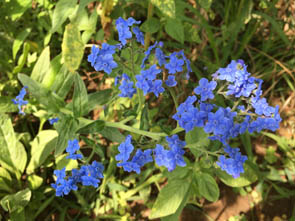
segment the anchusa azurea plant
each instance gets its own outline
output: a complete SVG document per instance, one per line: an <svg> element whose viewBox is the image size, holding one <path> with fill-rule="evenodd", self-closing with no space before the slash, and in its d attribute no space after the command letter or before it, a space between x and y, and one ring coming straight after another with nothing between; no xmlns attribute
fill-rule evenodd
<svg viewBox="0 0 295 221"><path fill-rule="evenodd" d="M221 148L215 156L216 163L214 167L219 168L235 178L239 178L244 171L244 165L247 160L247 156L242 154L239 148L232 145L232 140L238 136L247 132L259 132L264 129L274 131L278 129L281 119L277 107L271 107L262 96L262 80L254 77L248 72L246 64L241 60L233 61L224 68L219 68L212 76L212 81L202 77L198 84L184 102L178 105L173 88L190 79L191 67L190 62L186 57L183 50L165 54L163 48L163 42L155 42L144 51L144 35L138 26L141 22L131 18L126 19L118 18L115 23L118 34L118 43L113 45L103 42L101 46L93 45L87 59L95 70L106 72L108 76L114 78L114 90L117 96L136 101L136 116L140 118L145 102L145 95L159 97L166 92L170 93L176 107L176 111L172 117L177 122L177 128L169 133L157 133L141 130L123 123L91 121L87 119L81 120L82 112L75 109L73 114L81 125L74 127L76 131L72 134L83 132L91 133L98 128L98 122L106 126L119 128L132 133L126 136L125 141L121 142L114 157L117 162L117 166L128 172L133 172L140 174L144 166L153 162L159 167L166 168L170 172L175 170L177 166L186 167L189 163L191 158L186 150L189 146L186 141L181 140L182 135L175 134L183 131L187 134L198 128L203 130L211 141L220 144ZM90 164L84 164L84 158L79 149L79 141L75 139L70 139L65 142L68 146L61 151L66 150L68 159L77 160L83 165L78 169L72 169L71 173L63 169L54 171L57 180L52 186L56 191L57 196L67 195L71 190L77 190L79 183L86 186L90 185L97 187L103 177L103 165L95 161ZM144 148L138 148L133 140L135 134L146 136L156 141L152 147ZM60 113L55 113L58 117L48 120L58 129L62 122L65 115L65 110ZM21 106L28 103L23 100L25 93L23 89L13 102L18 105L21 112ZM85 105L83 99L75 100L79 95L74 92L74 101L72 106ZM77 88L82 88L77 79ZM71 125L76 125L74 120Z"/></svg>

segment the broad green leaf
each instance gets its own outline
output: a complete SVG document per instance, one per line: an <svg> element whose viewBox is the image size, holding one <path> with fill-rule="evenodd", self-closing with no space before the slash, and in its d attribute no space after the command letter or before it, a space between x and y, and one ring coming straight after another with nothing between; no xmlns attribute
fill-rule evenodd
<svg viewBox="0 0 295 221"><path fill-rule="evenodd" d="M83 57L84 51L84 44L82 41L79 29L77 27L75 24L68 24L66 27L64 34L62 45L62 56L64 60L65 64L70 72L74 73L78 68Z"/></svg>
<svg viewBox="0 0 295 221"><path fill-rule="evenodd" d="M148 19L141 25L141 30L145 32L148 32L152 34L157 32L158 31L159 31L161 24L160 26L160 21L156 18L153 17Z"/></svg>
<svg viewBox="0 0 295 221"><path fill-rule="evenodd" d="M14 105L13 101L12 103L12 99L14 98L6 96L1 96L0 99L0 113L10 112L14 112L18 111L17 105Z"/></svg>
<svg viewBox="0 0 295 221"><path fill-rule="evenodd" d="M168 19L166 24L165 25L165 30L168 35L174 39L178 41L182 44L184 43L184 37L185 39L184 32L184 28L180 20L176 19Z"/></svg>
<svg viewBox="0 0 295 221"><path fill-rule="evenodd" d="M53 14L52 23L52 27L51 32L53 33L57 31L57 30L66 20L73 12L75 8L77 1L75 0L60 0L56 5Z"/></svg>
<svg viewBox="0 0 295 221"><path fill-rule="evenodd" d="M182 211L186 205L189 199L192 187L191 185L185 196L176 212L174 214L161 218L161 221L179 221L179 218L182 212Z"/></svg>
<svg viewBox="0 0 295 221"><path fill-rule="evenodd" d="M184 29L185 37L185 41L197 43L201 43L201 40L198 33L198 29L195 27L191 25L193 24L188 23L184 23Z"/></svg>
<svg viewBox="0 0 295 221"><path fill-rule="evenodd" d="M180 180L170 180L166 186L161 190L154 204L150 214L149 218L152 219L158 218L170 215L175 213L181 205L181 204L185 198L187 193L189 190L191 184L187 180L183 180L179 179Z"/></svg>
<svg viewBox="0 0 295 221"><path fill-rule="evenodd" d="M88 99L87 90L85 85L83 81L80 76L76 73L74 77L74 85L73 104L73 108L74 116L76 117L80 117L86 114L87 107L88 103Z"/></svg>
<svg viewBox="0 0 295 221"><path fill-rule="evenodd" d="M10 119L7 115L1 114L0 115L0 162L1 166L11 171L12 172L14 172L15 168L16 168L14 164L13 157L18 154L16 154L17 148L16 150L17 144L17 142L12 124Z"/></svg>
<svg viewBox="0 0 295 221"><path fill-rule="evenodd" d="M199 157L203 152L198 149L205 149L210 144L210 140L208 138L208 134L204 132L203 128L196 127L192 130L185 134L185 140L188 148L190 148L190 149L195 156L195 157Z"/></svg>
<svg viewBox="0 0 295 221"><path fill-rule="evenodd" d="M24 221L26 220L25 211L23 207L21 207L10 213L10 220L13 221Z"/></svg>
<svg viewBox="0 0 295 221"><path fill-rule="evenodd" d="M100 120L92 121L89 120L89 124L88 122L87 124L82 126L82 127L78 129L77 133L82 134L88 134L97 133L103 130L105 124L104 121Z"/></svg>
<svg viewBox="0 0 295 221"><path fill-rule="evenodd" d="M53 151L54 151L57 139L58 133L54 130L43 130L38 133L38 134L31 143L31 158L26 170L28 174L33 173L33 171L41 165Z"/></svg>
<svg viewBox="0 0 295 221"><path fill-rule="evenodd" d="M28 86L28 88L31 94L42 104L49 110L51 110L56 113L58 113L60 108L64 106L65 105L63 100L54 93L51 92L40 85L40 84L29 77L23 74L18 74L18 77L21 82L24 86Z"/></svg>
<svg viewBox="0 0 295 221"><path fill-rule="evenodd" d="M100 106L106 104L109 100L111 96L112 92L112 89L104 89L106 90L102 90L92 93L88 94L88 102L87 109L86 113L88 113L94 109L98 106Z"/></svg>
<svg viewBox="0 0 295 221"><path fill-rule="evenodd" d="M5 211L7 211L12 212L25 207L29 202L31 198L31 191L27 188L25 189L20 191L14 194L11 194L4 197L0 202L1 205Z"/></svg>
<svg viewBox="0 0 295 221"><path fill-rule="evenodd" d="M198 173L200 174L196 174L195 178L197 182L200 194L208 200L212 202L214 202L218 200L220 192L217 184L214 178L210 175L206 173Z"/></svg>
<svg viewBox="0 0 295 221"><path fill-rule="evenodd" d="M43 49L43 50L35 65L31 74L31 78L37 82L40 83L42 82L46 74L49 70L50 66L50 50L49 46L48 46Z"/></svg>
<svg viewBox="0 0 295 221"><path fill-rule="evenodd" d="M165 16L173 18L175 17L175 1L173 0L151 0L151 3L157 7L159 8L159 9Z"/></svg>
<svg viewBox="0 0 295 221"><path fill-rule="evenodd" d="M31 190L35 190L39 188L42 184L43 182L43 178L37 175L33 174L31 175L29 175L27 180L28 180L29 187Z"/></svg>
<svg viewBox="0 0 295 221"><path fill-rule="evenodd" d="M56 76L59 72L62 66L61 63L61 54L59 54L50 62L50 66L49 70L46 75L45 75L43 79L42 84L45 88L50 89L50 88L53 84L55 80Z"/></svg>
<svg viewBox="0 0 295 221"><path fill-rule="evenodd" d="M124 141L125 140L125 136L121 134L121 133L117 128L105 127L104 128L101 132L100 130L100 133L101 135L106 138L114 142L116 142L120 143Z"/></svg>
<svg viewBox="0 0 295 221"><path fill-rule="evenodd" d="M32 6L32 0L12 0L7 2L4 4L8 4L8 8L7 6L8 11L7 13L9 14L12 20L13 21L21 17L26 10Z"/></svg>
<svg viewBox="0 0 295 221"><path fill-rule="evenodd" d="M56 169L59 170L63 169L65 166L66 170L67 171L71 171L73 169L78 168L78 164L77 160L69 159L65 158L69 155L68 154L64 154L59 156L58 156L55 161L56 163Z"/></svg>
<svg viewBox="0 0 295 221"><path fill-rule="evenodd" d="M12 179L9 173L5 168L1 167L0 168L0 190L3 190L11 193L12 191L13 193L12 184Z"/></svg>
<svg viewBox="0 0 295 221"><path fill-rule="evenodd" d="M15 59L18 51L19 51L20 48L24 41L27 37L30 34L31 30L30 28L27 28L25 29L17 35L17 36L13 43L12 51L13 55L13 59Z"/></svg>
<svg viewBox="0 0 295 221"><path fill-rule="evenodd" d="M68 71L67 67L64 65L63 65L57 74L53 85L51 86L51 90L55 92L59 96L62 98L65 98L70 90L74 81L74 75Z"/></svg>
<svg viewBox="0 0 295 221"><path fill-rule="evenodd" d="M22 174L24 171L26 166L27 160L27 154L25 149L22 143L18 141L16 144L16 147L14 153L13 151L12 158L16 169L17 168Z"/></svg>
<svg viewBox="0 0 295 221"><path fill-rule="evenodd" d="M60 155L66 148L68 144L68 140L73 139L75 135L76 127L77 129L77 123L75 119L70 116L65 116L61 118L56 125L56 126L58 133L58 137L55 150L55 156Z"/></svg>
<svg viewBox="0 0 295 221"><path fill-rule="evenodd" d="M237 178L234 178L230 175L220 169L217 170L217 174L221 181L227 185L233 187L241 187L250 185L258 179L258 177L255 171L246 163L245 162L244 167L245 172L241 174L241 176Z"/></svg>

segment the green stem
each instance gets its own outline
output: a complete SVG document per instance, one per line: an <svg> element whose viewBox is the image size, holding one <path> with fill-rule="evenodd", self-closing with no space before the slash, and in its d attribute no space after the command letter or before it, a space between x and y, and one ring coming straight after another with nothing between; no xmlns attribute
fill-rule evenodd
<svg viewBox="0 0 295 221"><path fill-rule="evenodd" d="M44 123L46 122L46 119L42 118L41 118L39 126L38 133L40 133L42 131Z"/></svg>
<svg viewBox="0 0 295 221"><path fill-rule="evenodd" d="M198 147L196 146L200 144L196 143L195 144L191 144L184 146L191 149L195 149L202 152L206 153L207 155L211 155L219 157L219 153L218 155L219 152L211 152Z"/></svg>
<svg viewBox="0 0 295 221"><path fill-rule="evenodd" d="M145 35L145 49L146 51L149 46L150 44L151 33L147 32ZM148 19L150 19L153 15L153 4L149 1L148 7L147 18Z"/></svg>
<svg viewBox="0 0 295 221"><path fill-rule="evenodd" d="M130 132L138 134L149 137L155 140L159 140L161 137L165 137L168 135L165 133L158 133L150 132L134 128L130 126L125 125L118 122L105 122L105 126L112 127L125 130Z"/></svg>
<svg viewBox="0 0 295 221"><path fill-rule="evenodd" d="M170 92L171 97L172 96L174 103L175 107L178 108L178 104L174 89L169 87L167 87L169 92Z"/></svg>
<svg viewBox="0 0 295 221"><path fill-rule="evenodd" d="M135 64L134 57L134 50L133 41L131 41L131 63L132 69L131 67L132 71L131 76L134 83L135 84L136 82L136 77L135 79L136 72L135 74L135 69L134 62ZM139 114L142 108L144 98L141 90L137 87L136 86L137 91L138 99L139 104L137 110L137 114Z"/></svg>

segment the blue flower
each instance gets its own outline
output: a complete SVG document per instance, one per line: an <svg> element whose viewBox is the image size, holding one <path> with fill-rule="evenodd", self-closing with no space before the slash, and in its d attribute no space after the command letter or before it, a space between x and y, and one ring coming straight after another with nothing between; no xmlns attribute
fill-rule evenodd
<svg viewBox="0 0 295 221"><path fill-rule="evenodd" d="M135 76L137 80L136 85L136 87L141 89L142 90L143 90L145 96L148 93L153 92L157 98L159 94L163 92L164 92L164 88L162 86L162 80L156 80L157 75L161 72L161 70L156 68L156 65L152 65L149 69L141 71L141 75L137 75Z"/></svg>
<svg viewBox="0 0 295 221"><path fill-rule="evenodd" d="M81 159L83 158L81 154L76 154L74 153L80 149L79 143L77 139L73 139L75 140L70 140L68 141L68 145L66 149L66 152L70 154L65 158L69 159L73 159L75 160L77 159Z"/></svg>
<svg viewBox="0 0 295 221"><path fill-rule="evenodd" d="M137 42L141 43L144 47L144 35L143 34L138 27L133 27L133 29L132 29L134 34L135 34Z"/></svg>
<svg viewBox="0 0 295 221"><path fill-rule="evenodd" d="M160 48L156 48L155 51L155 55L158 61L160 67L161 66L163 65L166 64L166 57L162 50Z"/></svg>
<svg viewBox="0 0 295 221"><path fill-rule="evenodd" d="M153 150L149 149L143 151L139 149L140 150L137 150L131 162L136 163L141 167L148 163L153 161L153 159L151 155Z"/></svg>
<svg viewBox="0 0 295 221"><path fill-rule="evenodd" d="M122 142L118 147L118 149L120 153L115 156L115 158L117 161L121 161L125 162L129 159L130 155L132 152L134 148L134 147L131 143L132 136L130 135L128 135L125 140L125 142Z"/></svg>
<svg viewBox="0 0 295 221"><path fill-rule="evenodd" d="M25 95L26 95L26 90L24 90L28 87L26 86L24 86L20 91L19 95L17 95L15 99L12 99L13 103L16 105L18 105L19 113L23 115L25 115L25 114L22 110L22 106L28 104L28 101L23 100Z"/></svg>
<svg viewBox="0 0 295 221"><path fill-rule="evenodd" d="M259 115L264 115L268 117L269 117L275 112L275 108L268 105L268 104L265 98L262 98L258 100L252 100L252 105L255 110L255 113Z"/></svg>
<svg viewBox="0 0 295 221"><path fill-rule="evenodd" d="M216 88L217 84L215 81L213 81L209 82L206 78L201 78L199 82L199 86L194 89L194 91L196 94L201 95L201 101L206 101L208 99L212 99L214 98L214 94L211 92Z"/></svg>
<svg viewBox="0 0 295 221"><path fill-rule="evenodd" d="M123 44L121 45L126 45L128 39L132 38L132 34L129 28L131 26L134 24L139 24L142 22L138 21L137 21L132 18L131 17L126 20L125 20L121 17L119 17L116 21L116 27L118 31L119 37L119 41Z"/></svg>
<svg viewBox="0 0 295 221"><path fill-rule="evenodd" d="M134 83L130 80L129 76L124 73L123 72L121 84L119 87L119 88L121 91L121 93L117 96L122 97L127 97L132 98L135 93L136 93L136 89L133 86ZM116 82L115 80L115 86L118 82L118 81Z"/></svg>
<svg viewBox="0 0 295 221"><path fill-rule="evenodd" d="M140 165L135 162L129 161L125 161L127 162L122 162L117 164L117 166L122 166L124 171L131 172L133 171L137 173L138 174L140 174L141 170L140 172Z"/></svg>
<svg viewBox="0 0 295 221"><path fill-rule="evenodd" d="M238 148L232 148L228 146L229 147L224 148L225 152L229 154L229 158L227 158L224 156L223 155L219 157L219 162L217 162L217 164L221 169L225 171L234 178L237 178L241 175L239 174L244 172L243 163L247 160L247 156L241 155Z"/></svg>
<svg viewBox="0 0 295 221"><path fill-rule="evenodd" d="M168 78L165 82L168 87L173 87L177 85L177 83L175 79L175 76L173 75L168 75Z"/></svg>
<svg viewBox="0 0 295 221"><path fill-rule="evenodd" d="M144 51L145 56L142 61L141 66L142 70L145 66L145 63L148 59L152 51L158 44L158 42L155 42L153 45L149 46L149 47L145 53Z"/></svg>
<svg viewBox="0 0 295 221"><path fill-rule="evenodd" d="M88 56L88 60L91 64L92 68L93 66L96 71L103 71L109 74L113 71L111 70L115 68L118 66L116 62L113 59L113 55L115 52L116 46L111 45L104 43L103 43L101 49L93 45L92 48L91 54Z"/></svg>
<svg viewBox="0 0 295 221"><path fill-rule="evenodd" d="M171 167L170 162L171 164L170 159L172 158L171 154L172 153L167 150L165 150L163 146L159 144L156 144L156 148L154 150L155 161L158 166L164 166L168 168L169 168Z"/></svg>
<svg viewBox="0 0 295 221"><path fill-rule="evenodd" d="M57 122L58 122L59 118L57 117L55 118L53 118L49 119L49 123L52 125Z"/></svg>
<svg viewBox="0 0 295 221"><path fill-rule="evenodd" d="M168 69L168 73L170 74L174 74L178 72L180 72L184 69L182 67L184 64L184 60L182 59L177 58L177 53L175 52L173 53L169 56L170 60L170 62L166 64L165 63L165 68Z"/></svg>

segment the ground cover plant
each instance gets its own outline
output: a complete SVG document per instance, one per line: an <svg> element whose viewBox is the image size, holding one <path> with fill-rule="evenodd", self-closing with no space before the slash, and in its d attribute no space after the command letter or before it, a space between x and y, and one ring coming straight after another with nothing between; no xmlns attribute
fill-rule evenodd
<svg viewBox="0 0 295 221"><path fill-rule="evenodd" d="M196 216L203 220L255 220L272 219L295 220L294 199L294 124L294 67L294 19L290 15L295 9L295 5L285 1L188 1L178 0L156 1L93 1L89 0L31 1L10 0L0 3L3 22L0 27L1 38L5 44L1 48L1 57L0 140L1 144L0 169L0 193L1 215L3 219L22 220L194 220ZM248 205L240 205L238 212L232 212L230 217L222 214L245 195ZM235 202L225 204L221 212L216 205L224 198ZM271 206L278 202L282 205L277 211ZM215 207L215 213L210 213L209 206Z"/></svg>

